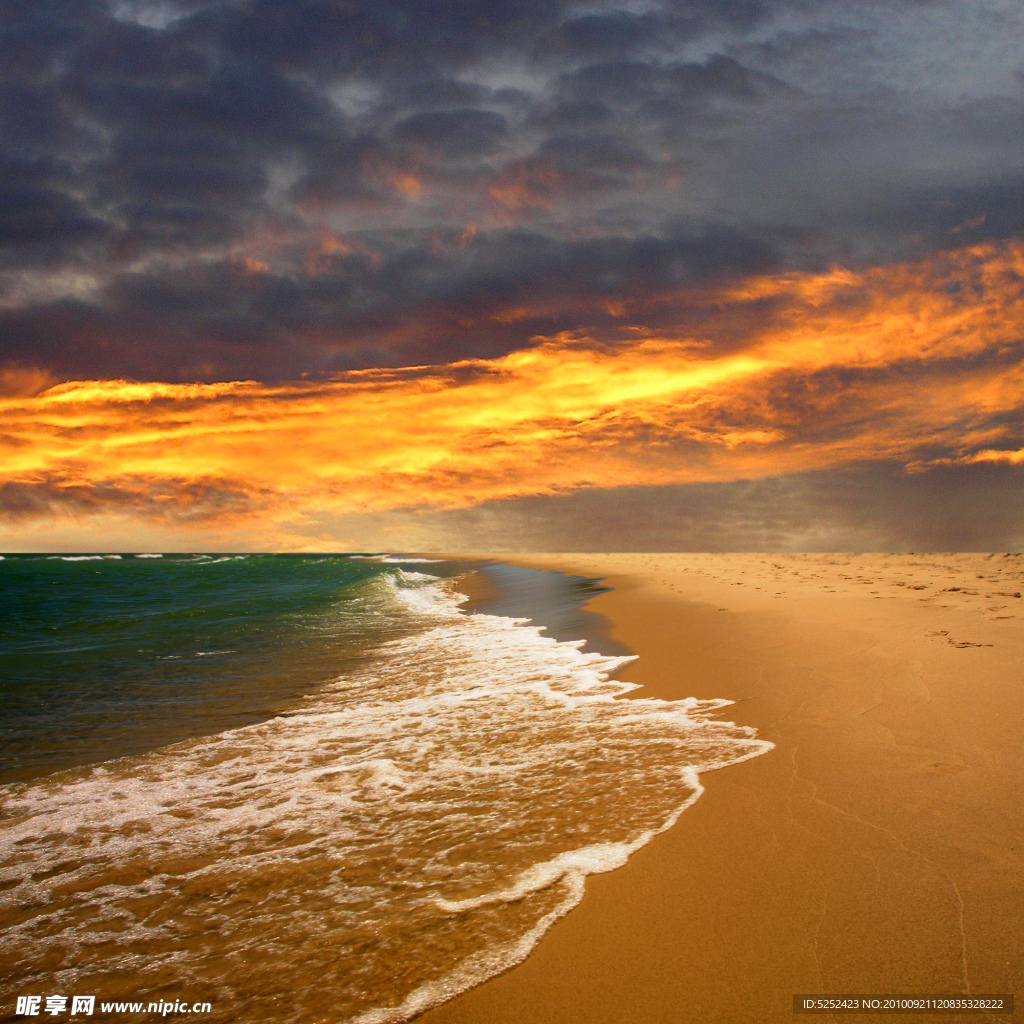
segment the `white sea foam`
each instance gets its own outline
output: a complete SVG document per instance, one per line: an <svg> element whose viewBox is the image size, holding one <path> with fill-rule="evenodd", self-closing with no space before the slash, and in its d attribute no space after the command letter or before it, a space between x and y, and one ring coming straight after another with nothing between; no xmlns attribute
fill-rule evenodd
<svg viewBox="0 0 1024 1024"><path fill-rule="evenodd" d="M71 562L98 560L121 560L122 556L118 554L112 554L100 555L95 554L91 555L53 556L48 556L48 560L61 560Z"/></svg>
<svg viewBox="0 0 1024 1024"><path fill-rule="evenodd" d="M376 554L374 555L354 555L349 557L354 559L377 562L387 564L413 564L417 563L430 564L435 564L441 560L437 559L420 557L406 557L389 554Z"/></svg>
<svg viewBox="0 0 1024 1024"><path fill-rule="evenodd" d="M134 557L142 559L158 559L163 558L163 554L159 553L137 553Z"/></svg>
<svg viewBox="0 0 1024 1024"><path fill-rule="evenodd" d="M459 595L426 573L396 568L379 579L380 592L420 623L420 631L383 645L356 668L274 720L6 789L0 820L0 903L29 909L0 941L22 959L20 990L57 979L65 987L129 958L155 979L171 973L178 988L214 992L227 1015L270 993L280 992L281 1020L337 1019L379 1024L402 1021L522 960L552 923L580 901L586 875L612 869L674 821L701 793L698 773L758 755L772 746L716 715L729 701L618 699L634 687L609 676L627 660L581 651L582 642L558 642L520 620L461 612Z"/></svg>

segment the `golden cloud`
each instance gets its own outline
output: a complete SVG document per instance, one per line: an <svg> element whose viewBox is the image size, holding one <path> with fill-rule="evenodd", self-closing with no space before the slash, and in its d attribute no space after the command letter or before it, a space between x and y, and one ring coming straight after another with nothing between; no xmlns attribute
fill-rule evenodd
<svg viewBox="0 0 1024 1024"><path fill-rule="evenodd" d="M707 311L707 331L697 338L629 337L614 345L562 334L500 358L431 366L353 371L323 381L270 385L247 381L189 384L78 381L0 398L0 470L10 511L24 517L94 514L97 507L125 508L144 519L197 518L237 525L258 513L264 526L323 510L341 513L425 506L459 508L486 500L600 487L732 480L895 458L910 467L940 460L1019 462L1024 388L1024 244L1013 242L963 248L911 264L826 273L764 276L721 288L677 294L676 300ZM715 340L736 321L753 325L740 343Z"/></svg>

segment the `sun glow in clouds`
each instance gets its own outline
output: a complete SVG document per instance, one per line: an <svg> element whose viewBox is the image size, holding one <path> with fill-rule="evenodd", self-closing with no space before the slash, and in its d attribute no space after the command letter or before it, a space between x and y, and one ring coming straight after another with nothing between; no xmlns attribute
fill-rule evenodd
<svg viewBox="0 0 1024 1024"><path fill-rule="evenodd" d="M217 523L230 532L259 517L262 530L322 510L342 513L420 507L463 507L483 501L596 487L727 480L838 466L880 458L901 460L911 468L936 462L1018 461L1024 373L1020 359L1024 318L1024 244L972 246L909 265L750 279L716 291L681 292L676 301L707 310L702 338L641 337L612 346L560 335L500 358L412 368L349 372L325 381L270 386L244 380L204 385L88 381L59 384L32 397L0 399L0 467L5 518L25 524L117 511L142 522ZM715 340L743 315L749 323L751 303L760 311L755 332L726 351Z"/></svg>

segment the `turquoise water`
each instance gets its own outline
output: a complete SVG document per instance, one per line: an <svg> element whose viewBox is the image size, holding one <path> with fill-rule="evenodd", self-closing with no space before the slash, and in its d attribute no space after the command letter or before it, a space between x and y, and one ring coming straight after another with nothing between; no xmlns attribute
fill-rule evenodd
<svg viewBox="0 0 1024 1024"><path fill-rule="evenodd" d="M372 586L382 578L395 576L401 564L344 555L195 555L152 556L8 555L0 563L0 781L23 778L76 764L92 763L260 720L346 670L367 648L403 636L417 625L401 604L384 603ZM444 578L465 569L456 563L434 563L433 573Z"/></svg>

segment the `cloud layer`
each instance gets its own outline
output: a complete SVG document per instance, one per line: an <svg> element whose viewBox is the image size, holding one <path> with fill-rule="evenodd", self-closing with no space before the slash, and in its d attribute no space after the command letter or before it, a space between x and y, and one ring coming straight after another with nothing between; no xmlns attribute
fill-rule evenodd
<svg viewBox="0 0 1024 1024"><path fill-rule="evenodd" d="M49 542L45 524L123 515L128 523L232 531L256 514L296 544L322 518L425 508L454 510L611 487L667 487L822 472L867 463L949 474L975 464L1024 474L1020 412L1024 196L1024 8L1003 0L834 3L805 0L463 0L441 5L408 0L7 0L0 36L0 422L5 544Z"/></svg>
<svg viewBox="0 0 1024 1024"><path fill-rule="evenodd" d="M72 382L0 402L2 496L8 518L91 514L110 506L132 509L142 520L237 527L257 515L287 543L287 532L323 516L427 508L461 508L485 502L592 489L754 479L882 462L914 470L988 462L1019 465L1024 451L1024 370L1018 326L1024 317L1024 244L990 243L879 269L754 277L734 286L696 288L685 301L705 308L718 339L641 335L601 344L580 335L559 335L505 356L402 369L349 371L326 380L270 385L252 381L203 384ZM751 306L758 311L759 328L731 346L725 342L737 323L749 323Z"/></svg>
<svg viewBox="0 0 1024 1024"><path fill-rule="evenodd" d="M6 5L0 95L0 365L42 367L60 379L285 380L349 368L496 357L521 346L534 334L615 329L626 301L656 330L665 311L643 309L648 297L695 283L781 269L810 270L918 258L935 249L1022 234L1024 87L1018 52L1024 12L998 0L927 0L902 5L702 0L644 5L488 0L448 4L243 0L12 0Z"/></svg>

